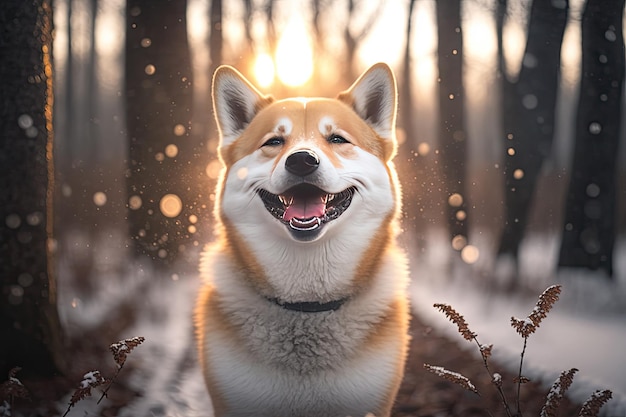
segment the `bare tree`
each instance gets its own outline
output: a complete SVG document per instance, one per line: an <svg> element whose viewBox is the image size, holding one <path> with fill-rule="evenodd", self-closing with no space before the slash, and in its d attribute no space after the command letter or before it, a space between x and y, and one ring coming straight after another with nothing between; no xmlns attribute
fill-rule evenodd
<svg viewBox="0 0 626 417"><path fill-rule="evenodd" d="M217 67L221 64L223 57L223 40L222 23L223 17L222 4L222 0L211 0L210 16L209 41L211 75Z"/></svg>
<svg viewBox="0 0 626 417"><path fill-rule="evenodd" d="M529 213L541 166L550 153L554 135L556 99L558 87L561 46L568 13L568 0L556 1L533 1L531 6L526 46L520 71L516 80L509 79L506 74L502 38L503 21L506 9L506 0L498 0L497 26L499 51L499 71L502 82L502 124L503 130L505 189L505 223L498 250L498 256L510 255L517 262L519 247L524 235Z"/></svg>
<svg viewBox="0 0 626 417"><path fill-rule="evenodd" d="M344 27L344 41L346 49L346 54L344 72L344 79L350 81L355 78L355 60L357 48L361 42L368 34L370 29L378 18L385 2L378 2L377 8L367 16L364 24L359 28L356 27L355 20L355 13L360 9L360 2L357 0L347 0L347 21Z"/></svg>
<svg viewBox="0 0 626 417"><path fill-rule="evenodd" d="M617 193L616 166L622 114L622 90L624 81L625 61L622 22L625 0L587 0L582 19L582 72L576 122L574 157L565 209L565 222L558 266L587 267L593 269L603 269L610 277L613 273L613 250L615 241Z"/></svg>
<svg viewBox="0 0 626 417"><path fill-rule="evenodd" d="M465 128L463 70L463 41L461 25L461 0L449 0L436 2L437 31L438 35L439 105L439 153L444 192L448 200L446 204L446 218L453 247L460 250L467 241L468 232L467 225L467 197L465 183L466 174L465 170L467 133Z"/></svg>
<svg viewBox="0 0 626 417"><path fill-rule="evenodd" d="M174 261L181 252L194 249L202 240L200 233L206 226L197 223L204 218L209 205L209 188L206 172L208 153L191 129L192 79L190 53L187 37L186 12L187 2L174 0L159 2L148 0L128 0L127 5L126 67L126 89L129 154L127 178L130 232L139 253L146 253L160 265Z"/></svg>
<svg viewBox="0 0 626 417"><path fill-rule="evenodd" d="M53 191L54 179L52 113L52 13L50 0L36 0L32 1L12 0L4 2L0 16L0 61L0 170L0 184L3 191L0 195L0 217L5 227L0 228L0 284L2 288L0 311L0 375L6 375L10 367L21 366L26 374L48 374L65 368L63 340L56 304L56 285L53 258Z"/></svg>

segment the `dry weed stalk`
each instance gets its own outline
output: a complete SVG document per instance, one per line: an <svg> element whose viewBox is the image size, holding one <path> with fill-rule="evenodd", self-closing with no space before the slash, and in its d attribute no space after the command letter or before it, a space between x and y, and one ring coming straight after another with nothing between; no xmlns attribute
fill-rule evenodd
<svg viewBox="0 0 626 417"><path fill-rule="evenodd" d="M479 343L476 333L471 331L463 316L456 311L451 305L437 303L433 306L445 314L448 319L458 327L458 332L468 341L476 343L480 351L484 366L486 370L492 379L492 382L500 396L503 406L508 417L513 417L511 412L503 388L502 390L501 376L496 373L492 374L488 360L491 355L493 346L492 344L487 345ZM462 375L444 369L447 373L459 375L469 382L469 379ZM431 368L441 368L439 367L433 367L427 364L423 365L432 372ZM450 379L436 372L435 373L447 379ZM478 394L478 390L471 390Z"/></svg>
<svg viewBox="0 0 626 417"><path fill-rule="evenodd" d="M0 384L0 400L6 401L8 399L11 404L15 398L25 399L29 399L30 397L29 393L22 383L16 376L21 369L20 367L14 367L9 371L7 380Z"/></svg>
<svg viewBox="0 0 626 417"><path fill-rule="evenodd" d="M524 320L513 317L511 317L511 325L522 337L527 338L539 327L541 322L546 316L553 306L555 302L559 299L559 295L561 291L561 285L554 285L549 287L540 295L539 299L531 313Z"/></svg>
<svg viewBox="0 0 626 417"><path fill-rule="evenodd" d="M424 367L429 371L466 389L475 393L479 394L475 386L471 382L468 378L456 372L450 371L444 368L439 366L435 366L424 364Z"/></svg>
<svg viewBox="0 0 626 417"><path fill-rule="evenodd" d="M127 356L134 348L138 346L145 341L145 337L133 337L110 345L110 349L113 355L114 359L117 364L119 368L122 368L127 358Z"/></svg>
<svg viewBox="0 0 626 417"><path fill-rule="evenodd" d="M95 370L89 372L84 375L79 387L75 391L71 398L67 409L63 415L65 417L76 404L83 399L91 395L91 390L106 383L107 381L100 373L99 371Z"/></svg>
<svg viewBox="0 0 626 417"><path fill-rule="evenodd" d="M517 385L516 405L517 409L515 413L512 412L502 388L502 378L500 374L491 372L488 359L491 355L493 346L480 344L475 333L470 330L463 316L448 304L434 304L435 308L444 313L451 322L457 325L459 333L468 341L473 341L477 344L482 357L484 366L492 379L492 383L496 388L501 398L507 417L522 417L520 399L521 385L530 381L530 379L522 375L524 357L529 336L536 331L542 321L559 298L561 291L561 285L554 285L547 288L540 296L533 310L525 319L511 318L511 326L525 339L520 357L519 371L513 382ZM573 368L563 372L553 385L547 397L546 402L541 411L541 417L551 417L555 416L564 393L570 386L577 369ZM612 394L610 390L596 391L583 405L578 417L596 417L601 407L611 398ZM458 373L447 370L443 368L424 364L425 368L436 374L478 394L477 390L466 377Z"/></svg>
<svg viewBox="0 0 626 417"><path fill-rule="evenodd" d="M563 371L553 384L547 395L546 401L543 407L542 406L540 417L556 417L559 406L565 392L571 385L574 377L578 369L573 368L568 371Z"/></svg>
<svg viewBox="0 0 626 417"><path fill-rule="evenodd" d="M583 403L581 410L579 413L579 417L593 417L597 416L601 407L608 401L612 398L612 392L609 390L596 390L591 396L588 400Z"/></svg>
<svg viewBox="0 0 626 417"><path fill-rule="evenodd" d="M552 285L545 290L540 296L535 306L530 314L523 320L511 316L511 325L524 339L523 347L520 357L520 361L518 375L515 381L517 385L517 393L516 397L517 415L522 416L520 400L521 385L531 380L522 375L523 363L527 346L528 337L539 327L542 320L547 317L547 314L558 300L561 289L561 285Z"/></svg>
<svg viewBox="0 0 626 417"><path fill-rule="evenodd" d="M25 399L30 399L30 395L28 391L16 376L21 369L20 367L14 367L9 371L7 380L0 384L0 417L11 417L11 409L16 398Z"/></svg>
<svg viewBox="0 0 626 417"><path fill-rule="evenodd" d="M127 339L111 344L110 347L113 357L118 367L116 372L112 379L109 382L102 394L97 403L98 405L107 395L109 390L125 364L128 354L130 354L134 348L138 346L146 340L140 336Z"/></svg>
<svg viewBox="0 0 626 417"><path fill-rule="evenodd" d="M453 309L450 305L444 304L434 304L434 307L445 314L448 319L453 323L457 325L459 333L467 340L470 341L474 340L477 335L470 330L463 316Z"/></svg>
<svg viewBox="0 0 626 417"><path fill-rule="evenodd" d="M126 361L129 353L136 347L145 341L145 337L134 337L129 339L125 339L109 346L117 366L117 370L113 378L109 379L102 376L100 372L96 370L89 372L84 375L80 385L73 394L71 398L67 409L63 415L65 417L78 402L91 395L92 388L99 387L108 383L97 403L98 404L107 396L108 392L115 380L118 376Z"/></svg>

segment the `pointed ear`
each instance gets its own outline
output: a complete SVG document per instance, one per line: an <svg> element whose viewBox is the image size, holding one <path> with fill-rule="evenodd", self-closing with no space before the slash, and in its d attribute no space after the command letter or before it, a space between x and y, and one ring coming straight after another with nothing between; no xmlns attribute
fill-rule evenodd
<svg viewBox="0 0 626 417"><path fill-rule="evenodd" d="M379 63L372 66L359 77L349 89L339 94L337 98L352 107L361 118L366 121L381 138L395 141L395 126L397 106L397 95L396 82L393 73L387 64Z"/></svg>
<svg viewBox="0 0 626 417"><path fill-rule="evenodd" d="M271 96L266 96L261 93L240 73L231 66L221 66L214 72L212 93L215 116L220 134L220 146L227 146L240 136L242 132L260 110L274 100Z"/></svg>

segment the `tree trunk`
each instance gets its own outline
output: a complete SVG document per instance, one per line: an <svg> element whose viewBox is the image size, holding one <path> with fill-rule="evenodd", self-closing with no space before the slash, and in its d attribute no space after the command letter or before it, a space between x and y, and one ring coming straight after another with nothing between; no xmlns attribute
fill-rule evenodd
<svg viewBox="0 0 626 417"><path fill-rule="evenodd" d="M222 0L211 0L210 17L211 25L209 29L209 40L210 62L211 73L212 75L219 65L221 65L223 52L223 40L222 23L223 17Z"/></svg>
<svg viewBox="0 0 626 417"><path fill-rule="evenodd" d="M499 246L498 255L510 255L517 261L519 247L523 237L539 173L543 162L550 153L554 135L556 99L558 88L561 46L568 13L568 1L556 2L538 0L532 2L528 28L528 36L522 64L517 82L511 82L505 74L502 50L499 55L499 64L502 80L502 120L503 128L505 191L505 223ZM501 45L501 35L503 11L498 12L499 45ZM506 1L499 1L499 7L506 7Z"/></svg>
<svg viewBox="0 0 626 417"><path fill-rule="evenodd" d="M436 11L438 38L439 104L439 154L441 165L441 173L443 180L443 189L447 199L445 213L453 248L460 251L467 242L468 231L467 224L467 198L465 186L466 170L466 144L467 138L464 119L463 55L463 43L461 27L461 0L456 0L436 1Z"/></svg>
<svg viewBox="0 0 626 417"><path fill-rule="evenodd" d="M180 253L196 248L202 240L199 232L206 226L197 224L199 219L203 219L210 203L206 165L207 149L203 148L198 136L191 133L192 81L190 54L187 38L186 9L187 2L174 0L155 2L151 0L128 0L127 5L126 78L127 122L129 143L128 177L129 217L131 237L135 240L137 253L148 253L157 266L172 263Z"/></svg>
<svg viewBox="0 0 626 417"><path fill-rule="evenodd" d="M2 289L0 307L0 373L3 378L11 367L18 366L23 368L22 375L41 375L50 374L65 368L61 329L56 304L56 286L52 253L54 246L52 231L52 202L54 181L52 115L52 12L49 0L28 1L13 0L4 2L0 14L0 62L0 186L3 191L0 195L0 216L3 226L0 230L0 284Z"/></svg>
<svg viewBox="0 0 626 417"><path fill-rule="evenodd" d="M576 132L573 165L565 208L565 222L558 266L586 267L592 269L604 269L611 277L613 272L612 256L615 238L617 193L616 165L621 123L622 95L625 65L622 19L625 0L588 0L583 14L582 25L582 72L576 123Z"/></svg>

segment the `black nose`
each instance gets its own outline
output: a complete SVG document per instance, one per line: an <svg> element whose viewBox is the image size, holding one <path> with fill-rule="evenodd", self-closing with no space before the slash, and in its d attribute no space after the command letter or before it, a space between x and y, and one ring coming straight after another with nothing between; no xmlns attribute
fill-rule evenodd
<svg viewBox="0 0 626 417"><path fill-rule="evenodd" d="M313 151L307 150L301 150L293 153L287 157L285 164L285 168L292 174L300 176L305 176L310 174L318 168L320 161L318 156Z"/></svg>

